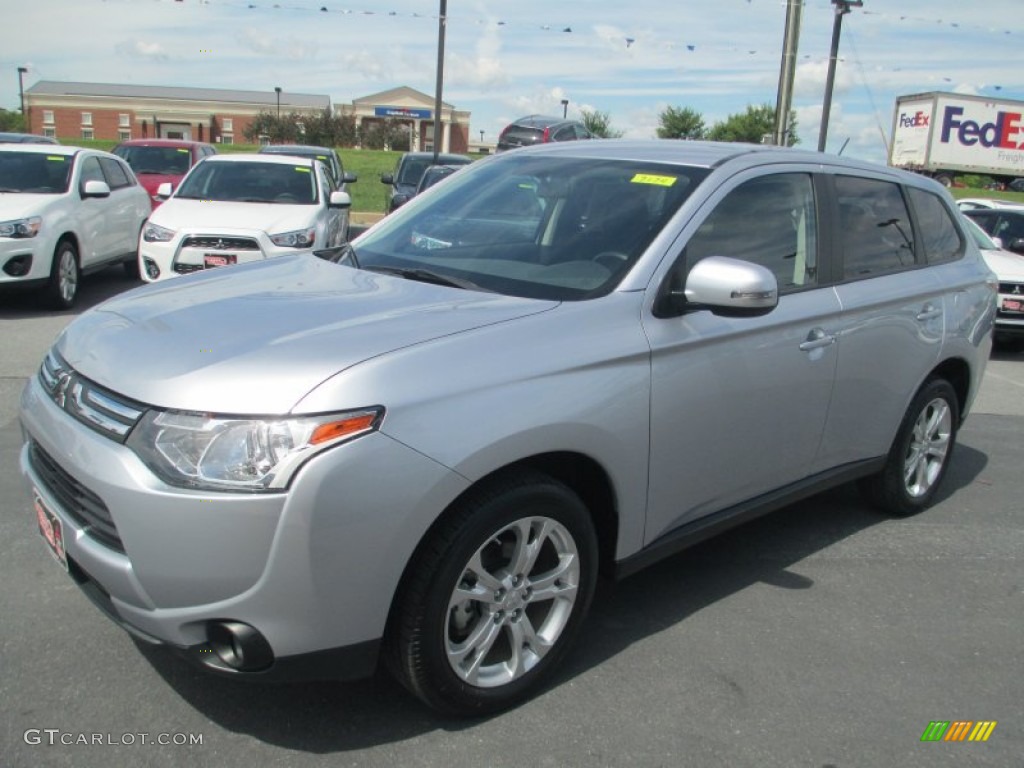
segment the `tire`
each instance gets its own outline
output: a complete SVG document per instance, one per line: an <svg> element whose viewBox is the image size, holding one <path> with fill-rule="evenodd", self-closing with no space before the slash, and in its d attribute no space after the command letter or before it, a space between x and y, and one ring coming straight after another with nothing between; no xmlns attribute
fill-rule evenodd
<svg viewBox="0 0 1024 768"><path fill-rule="evenodd" d="M421 546L411 562L394 607L386 638L385 660L401 682L422 701L441 712L463 715L483 715L506 709L530 696L542 685L565 654L581 626L593 596L597 572L597 541L590 515L578 496L563 484L535 471L517 471L479 488L460 501ZM533 542L533 546L521 549L522 542Z"/></svg>
<svg viewBox="0 0 1024 768"><path fill-rule="evenodd" d="M55 249L50 276L46 289L50 304L55 308L60 310L69 309L73 306L77 297L80 280L80 271L77 251L74 244L69 240L61 240Z"/></svg>
<svg viewBox="0 0 1024 768"><path fill-rule="evenodd" d="M930 379L920 390L910 405L897 434L882 471L862 481L860 486L870 501L884 512L897 517L905 517L918 513L929 506L948 468L955 445L956 433L959 423L959 403L953 387L944 379Z"/></svg>
<svg viewBox="0 0 1024 768"><path fill-rule="evenodd" d="M934 176L934 180L944 187L949 188L953 187L954 178L952 174L942 172Z"/></svg>
<svg viewBox="0 0 1024 768"><path fill-rule="evenodd" d="M138 258L122 262L122 266L125 276L132 279L141 280L141 277Z"/></svg>

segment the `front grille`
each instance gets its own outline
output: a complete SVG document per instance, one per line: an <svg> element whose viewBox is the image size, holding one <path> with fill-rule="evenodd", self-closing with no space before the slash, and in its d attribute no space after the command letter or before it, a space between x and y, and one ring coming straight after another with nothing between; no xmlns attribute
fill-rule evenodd
<svg viewBox="0 0 1024 768"><path fill-rule="evenodd" d="M1006 294L1014 294L1015 289L1024 299L1024 283L1004 282L999 282L999 293Z"/></svg>
<svg viewBox="0 0 1024 768"><path fill-rule="evenodd" d="M185 248L194 248L209 251L260 251L258 240L242 237L221 237L213 235L198 235L185 237L180 247Z"/></svg>
<svg viewBox="0 0 1024 768"><path fill-rule="evenodd" d="M29 459L32 467L45 487L60 504L62 509L78 523L91 536L106 546L123 553L124 547L108 509L102 499L75 479L33 441L29 447Z"/></svg>
<svg viewBox="0 0 1024 768"><path fill-rule="evenodd" d="M144 413L146 407L141 404L114 394L96 385L74 372L66 362L51 350L44 359L39 372L40 383L57 405L86 426L122 444L132 429Z"/></svg>
<svg viewBox="0 0 1024 768"><path fill-rule="evenodd" d="M175 273L180 274L187 274L198 271L202 271L205 269L204 265L198 264L192 264L174 263L172 268Z"/></svg>

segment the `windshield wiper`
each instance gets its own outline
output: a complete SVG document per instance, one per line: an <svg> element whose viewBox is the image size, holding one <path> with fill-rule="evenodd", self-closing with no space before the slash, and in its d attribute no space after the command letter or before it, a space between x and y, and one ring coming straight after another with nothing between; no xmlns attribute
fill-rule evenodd
<svg viewBox="0 0 1024 768"><path fill-rule="evenodd" d="M404 268L381 266L366 266L365 270L395 275L408 279L433 284L470 290L493 292L471 281L441 274L422 268Z"/></svg>

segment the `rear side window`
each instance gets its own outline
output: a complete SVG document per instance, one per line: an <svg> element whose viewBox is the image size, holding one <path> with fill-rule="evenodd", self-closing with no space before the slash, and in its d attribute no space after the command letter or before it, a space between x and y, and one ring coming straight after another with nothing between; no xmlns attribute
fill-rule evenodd
<svg viewBox="0 0 1024 768"><path fill-rule="evenodd" d="M915 265L915 250L909 214L899 186L891 182L848 176L835 176L835 186L838 202L845 279L857 279L907 268Z"/></svg>
<svg viewBox="0 0 1024 768"><path fill-rule="evenodd" d="M917 218L921 242L927 261L932 264L949 262L957 259L963 254L963 243L958 229L952 219L949 211L937 195L910 186L907 190Z"/></svg>
<svg viewBox="0 0 1024 768"><path fill-rule="evenodd" d="M729 193L714 209L687 244L686 253L687 269L701 259L711 256L725 256L757 263L771 270L776 276L781 294L817 284L817 238L816 209L812 181L810 175L793 173L764 176L744 183Z"/></svg>

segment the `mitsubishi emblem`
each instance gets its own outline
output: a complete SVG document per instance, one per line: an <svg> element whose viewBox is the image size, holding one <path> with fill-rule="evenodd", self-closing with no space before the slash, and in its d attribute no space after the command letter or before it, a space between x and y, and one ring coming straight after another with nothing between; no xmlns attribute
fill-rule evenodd
<svg viewBox="0 0 1024 768"><path fill-rule="evenodd" d="M62 371L58 374L58 378L54 388L53 398L59 408L64 409L66 400L67 393L71 380L71 374L66 371Z"/></svg>

